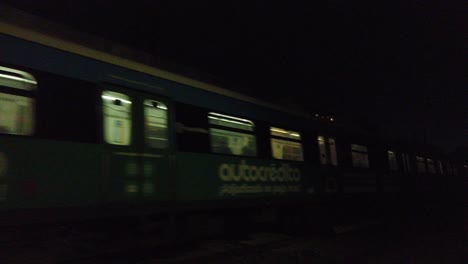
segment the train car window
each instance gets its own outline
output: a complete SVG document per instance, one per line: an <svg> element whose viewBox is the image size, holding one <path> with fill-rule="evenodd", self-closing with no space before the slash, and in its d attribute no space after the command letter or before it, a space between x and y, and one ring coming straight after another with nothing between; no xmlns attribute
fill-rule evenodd
<svg viewBox="0 0 468 264"><path fill-rule="evenodd" d="M365 168L369 168L368 151L366 146L354 144L351 144L352 156L352 163L353 167Z"/></svg>
<svg viewBox="0 0 468 264"><path fill-rule="evenodd" d="M21 96L13 95L5 93L0 93L0 133L19 135L33 135L34 111L33 109L34 101L32 98Z"/></svg>
<svg viewBox="0 0 468 264"><path fill-rule="evenodd" d="M320 162L322 165L326 165L328 162L328 158L325 139L323 136L318 136L317 138L318 142L320 158Z"/></svg>
<svg viewBox="0 0 468 264"><path fill-rule="evenodd" d="M36 79L29 73L5 67L0 67L0 133L18 135L32 135L34 131L34 99L32 93L37 87Z"/></svg>
<svg viewBox="0 0 468 264"><path fill-rule="evenodd" d="M279 128L275 127L271 127L270 130L272 155L274 159L303 161L303 152L300 133Z"/></svg>
<svg viewBox="0 0 468 264"><path fill-rule="evenodd" d="M107 143L117 145L130 145L131 139L131 105L132 103L127 95L111 91L103 91L102 95L103 105L104 125L104 138Z"/></svg>
<svg viewBox="0 0 468 264"><path fill-rule="evenodd" d="M256 138L253 133L255 127L254 123L250 120L222 114L211 112L208 115L208 122L210 126L209 131L211 143L210 142L211 150L214 153L227 154L243 156L257 156L257 149Z"/></svg>
<svg viewBox="0 0 468 264"><path fill-rule="evenodd" d="M443 166L441 161L439 160L437 161L438 167L438 169L440 174L444 174Z"/></svg>
<svg viewBox="0 0 468 264"><path fill-rule="evenodd" d="M427 163L428 171L429 173L434 174L436 173L435 169L435 165L433 160L431 159L427 159Z"/></svg>
<svg viewBox="0 0 468 264"><path fill-rule="evenodd" d="M330 152L330 159L331 165L336 166L338 166L337 154L335 140L334 138L329 138L328 140Z"/></svg>
<svg viewBox="0 0 468 264"><path fill-rule="evenodd" d="M421 157L417 156L419 157L416 157L416 163L417 167L416 165L417 171L419 173L426 173L426 168L425 159Z"/></svg>
<svg viewBox="0 0 468 264"><path fill-rule="evenodd" d="M144 100L144 108L145 128L144 126L145 134L145 141L146 145L152 148L164 149L168 147L168 142L167 113L168 107L163 103L158 101L148 100Z"/></svg>
<svg viewBox="0 0 468 264"><path fill-rule="evenodd" d="M397 156L396 156L395 152L389 150L388 152L387 150L388 157L389 169L394 171L398 170Z"/></svg>

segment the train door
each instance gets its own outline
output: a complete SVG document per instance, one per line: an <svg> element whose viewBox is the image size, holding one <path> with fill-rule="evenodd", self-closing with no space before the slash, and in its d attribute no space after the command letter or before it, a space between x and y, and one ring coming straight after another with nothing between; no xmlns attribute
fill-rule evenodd
<svg viewBox="0 0 468 264"><path fill-rule="evenodd" d="M321 180L323 188L322 192L329 193L336 193L338 190L338 179L339 175L338 158L337 151L336 142L335 138L321 132L317 137L319 159L320 163L322 179Z"/></svg>
<svg viewBox="0 0 468 264"><path fill-rule="evenodd" d="M169 156L171 152L170 133L168 126L171 108L170 100L161 97L111 86L105 85L101 92L102 118L103 128L102 132L105 149L103 164L104 174L104 184L107 191L105 201L110 202L154 201L169 199L170 183Z"/></svg>

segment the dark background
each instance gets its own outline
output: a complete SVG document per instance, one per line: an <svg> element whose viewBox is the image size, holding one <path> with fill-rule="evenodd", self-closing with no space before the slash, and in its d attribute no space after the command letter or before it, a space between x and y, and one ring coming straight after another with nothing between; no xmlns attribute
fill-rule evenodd
<svg viewBox="0 0 468 264"><path fill-rule="evenodd" d="M309 112L332 115L338 120L346 120L389 136L414 141L431 143L451 152L457 146L468 147L468 91L464 77L466 70L466 17L462 3L455 1L373 1L363 2L339 0L319 1L181 1L177 0L157 1L142 0L126 1L80 0L43 1L27 0L2 0L6 4L83 32L95 35L154 55L159 65L163 68L267 101Z"/></svg>

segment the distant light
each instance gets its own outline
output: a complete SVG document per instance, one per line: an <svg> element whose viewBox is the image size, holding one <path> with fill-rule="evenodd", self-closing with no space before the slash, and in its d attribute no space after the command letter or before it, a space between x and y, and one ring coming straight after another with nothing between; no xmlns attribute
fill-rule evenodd
<svg viewBox="0 0 468 264"><path fill-rule="evenodd" d="M331 119L329 120L333 122L335 120L333 118L329 118Z"/></svg>
<svg viewBox="0 0 468 264"><path fill-rule="evenodd" d="M319 114L315 114L316 117L319 117Z"/></svg>

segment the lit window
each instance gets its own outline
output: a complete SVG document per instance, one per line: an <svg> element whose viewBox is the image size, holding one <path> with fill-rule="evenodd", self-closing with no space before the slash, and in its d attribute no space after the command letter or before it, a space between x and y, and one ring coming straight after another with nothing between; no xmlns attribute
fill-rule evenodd
<svg viewBox="0 0 468 264"><path fill-rule="evenodd" d="M369 168L368 151L366 146L354 144L351 144L352 154L352 164L354 167L365 168Z"/></svg>
<svg viewBox="0 0 468 264"><path fill-rule="evenodd" d="M320 162L321 164L326 165L328 162L326 146L325 138L322 136L318 136L317 140L318 140L319 151L320 157Z"/></svg>
<svg viewBox="0 0 468 264"><path fill-rule="evenodd" d="M431 159L427 159L427 163L428 171L429 173L434 174L436 173L435 169L435 165L433 160Z"/></svg>
<svg viewBox="0 0 468 264"><path fill-rule="evenodd" d="M34 130L34 99L31 92L36 89L37 83L34 77L28 73L13 69L0 66L0 88L3 87L8 88L4 91L0 90L0 133L19 135L32 135Z"/></svg>
<svg viewBox="0 0 468 264"><path fill-rule="evenodd" d="M236 155L245 156L256 156L257 154L256 139L254 133L254 124L252 121L245 119L212 112L209 112L208 119L210 126L209 131L211 143L211 150L215 153Z"/></svg>
<svg viewBox="0 0 468 264"><path fill-rule="evenodd" d="M131 137L131 102L129 97L123 94L115 92L109 91L102 92L104 124L103 123L104 131L104 138L107 143L117 145L129 145Z"/></svg>
<svg viewBox="0 0 468 264"><path fill-rule="evenodd" d="M167 118L167 107L164 103L157 101L149 100L145 100L144 103L145 130L145 135L146 145L153 148L163 149L168 147L168 141Z"/></svg>
<svg viewBox="0 0 468 264"><path fill-rule="evenodd" d="M303 155L301 139L300 133L279 128L271 127L270 130L272 155L274 159L303 161Z"/></svg>
<svg viewBox="0 0 468 264"><path fill-rule="evenodd" d="M426 170L425 159L421 157L416 157L416 166L418 173L426 173Z"/></svg>
<svg viewBox="0 0 468 264"><path fill-rule="evenodd" d="M37 88L37 82L35 78L30 74L26 72L17 70L10 68L0 66L0 85L6 87L29 91L33 90Z"/></svg>
<svg viewBox="0 0 468 264"><path fill-rule="evenodd" d="M388 159L389 165L390 170L398 170L398 165L397 158L395 152L391 151L387 151L388 155Z"/></svg>

